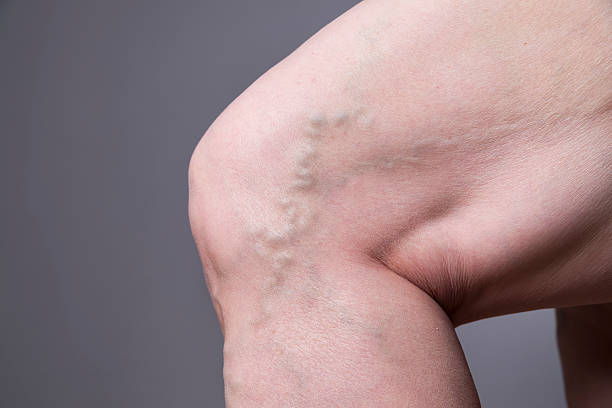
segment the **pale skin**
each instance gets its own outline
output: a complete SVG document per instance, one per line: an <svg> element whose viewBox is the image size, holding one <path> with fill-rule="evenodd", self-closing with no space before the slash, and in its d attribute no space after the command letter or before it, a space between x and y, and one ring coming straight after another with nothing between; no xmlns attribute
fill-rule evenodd
<svg viewBox="0 0 612 408"><path fill-rule="evenodd" d="M479 407L479 399L453 328L482 318L541 308L558 308L560 349L570 407L598 407L612 404L612 307L612 190L612 4L608 1L414 1L366 0L343 14L251 85L209 128L193 155L190 167L190 219L211 295L224 335L224 372L226 403L228 407Z"/></svg>

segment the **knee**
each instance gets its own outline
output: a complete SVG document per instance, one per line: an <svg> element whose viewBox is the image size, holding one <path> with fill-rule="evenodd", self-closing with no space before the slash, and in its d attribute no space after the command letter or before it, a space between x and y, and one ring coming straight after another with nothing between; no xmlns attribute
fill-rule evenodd
<svg viewBox="0 0 612 408"><path fill-rule="evenodd" d="M461 258L456 250L451 252L439 245L429 245L426 251L407 251L409 264L397 268L376 256L381 248L393 245L394 236L401 228L402 209L388 203L379 187L383 184L379 181L389 170L384 163L371 159L362 163L356 153L353 158L337 136L345 134L359 135L366 123L366 115L359 109L350 113L333 111L313 112L296 106L291 114L261 112L267 101L248 100L240 99L223 114L205 134L193 155L189 170L190 199L189 208L191 227L202 259L212 299L225 297L224 292L240 292L234 283L262 292L291 279L308 280L310 275L304 271L314 265L329 264L340 258L360 263L374 262L403 277L438 301L449 314L459 305L464 287ZM391 178L382 183L393 183L395 179Z"/></svg>
<svg viewBox="0 0 612 408"><path fill-rule="evenodd" d="M240 98L220 116L206 133L194 151L189 168L189 215L192 232L202 259L206 277L213 300L248 290L262 291L286 278L289 270L297 264L312 260L315 245L312 238L317 210L317 200L313 191L315 180L313 165L316 153L313 146L296 135L297 121L279 115L268 121L263 119L264 114L255 111L262 102L245 103Z"/></svg>
<svg viewBox="0 0 612 408"><path fill-rule="evenodd" d="M261 166L264 162L250 145L258 135L237 123L236 114L222 114L205 133L192 154L188 171L189 197L189 218L193 236L204 265L204 269L208 284L216 288L220 277L233 275L230 271L234 269L233 265L244 251L248 226L258 215L257 206L262 204L263 197L257 197L258 184L262 182Z"/></svg>

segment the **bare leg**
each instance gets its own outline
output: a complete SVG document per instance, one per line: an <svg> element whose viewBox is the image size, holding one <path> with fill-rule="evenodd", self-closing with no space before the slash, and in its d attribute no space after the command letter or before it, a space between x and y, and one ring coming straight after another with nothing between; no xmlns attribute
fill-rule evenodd
<svg viewBox="0 0 612 408"><path fill-rule="evenodd" d="M229 406L289 406L466 407L479 405L472 381L453 330L454 325L490 316L542 307L557 307L612 301L611 265L612 207L610 116L610 78L604 63L611 56L607 3L537 2L467 1L459 6L456 2L369 0L344 14L252 85L215 121L196 150L190 168L190 220L225 337L226 396Z"/></svg>
<svg viewBox="0 0 612 408"><path fill-rule="evenodd" d="M478 399L464 357L448 317L430 297L400 277L382 268L357 262L342 261L333 257L326 261L307 260L297 255L292 266L276 268L269 265L260 267L248 261L243 266L221 272L207 267L208 274L215 274L218 283L214 292L221 306L225 338L224 353L224 375L227 405L234 407L477 407ZM234 275L222 277L223 273Z"/></svg>
<svg viewBox="0 0 612 408"><path fill-rule="evenodd" d="M558 342L564 373L567 399L570 407L592 408L612 405L612 304L604 304L561 309L557 310Z"/></svg>

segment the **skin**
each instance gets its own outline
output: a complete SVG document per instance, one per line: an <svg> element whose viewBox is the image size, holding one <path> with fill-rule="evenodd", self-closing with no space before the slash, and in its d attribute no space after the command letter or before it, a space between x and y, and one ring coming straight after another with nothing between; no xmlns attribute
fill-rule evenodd
<svg viewBox="0 0 612 408"><path fill-rule="evenodd" d="M611 393L587 391L610 389L610 337L597 337L598 351L609 358L592 364L574 354L594 340L582 329L585 314L593 327L609 324L609 313L572 312L582 305L612 303L612 77L610 73L612 23L610 2L395 1L368 0L347 11L251 85L211 126L194 152L190 167L190 220L215 308L224 334L224 373L227 406L236 407L347 407L479 407L478 397L453 328L485 317L549 307L561 309L559 337L570 406L600 406L612 403Z"/></svg>
<svg viewBox="0 0 612 408"><path fill-rule="evenodd" d="M594 408L608 405L612 399L612 354L609 349L612 342L612 304L603 304L557 309L557 323L558 341L563 369L567 399L570 407L577 407Z"/></svg>

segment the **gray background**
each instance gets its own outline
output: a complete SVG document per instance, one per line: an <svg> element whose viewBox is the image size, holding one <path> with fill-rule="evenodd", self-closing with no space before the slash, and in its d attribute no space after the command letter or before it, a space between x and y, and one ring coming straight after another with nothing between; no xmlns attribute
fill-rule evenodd
<svg viewBox="0 0 612 408"><path fill-rule="evenodd" d="M0 407L222 407L221 350L222 340L188 229L186 171L190 154L203 131L239 92L318 29L356 2L347 0L290 0L58 1L0 0L0 211ZM488 320L458 329L485 407L564 407L552 311L537 312Z"/></svg>

